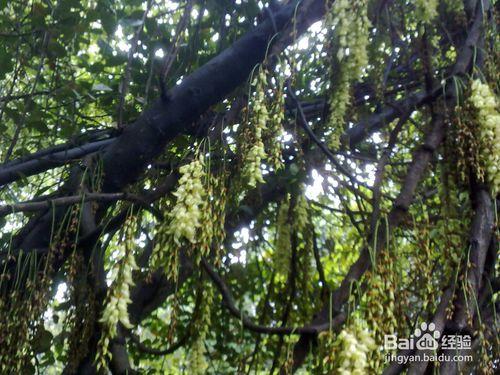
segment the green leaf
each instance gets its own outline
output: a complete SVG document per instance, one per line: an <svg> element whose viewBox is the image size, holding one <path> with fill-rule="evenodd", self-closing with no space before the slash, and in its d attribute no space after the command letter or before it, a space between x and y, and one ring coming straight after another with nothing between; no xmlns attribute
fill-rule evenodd
<svg viewBox="0 0 500 375"><path fill-rule="evenodd" d="M32 10L33 12L32 22L35 27L39 27L40 28L45 26L45 17L48 13L48 9L42 3L36 2L38 3L33 4Z"/></svg>
<svg viewBox="0 0 500 375"><path fill-rule="evenodd" d="M92 85L92 91L100 91L109 92L113 90L108 86L104 84L100 83L99 83Z"/></svg>
<svg viewBox="0 0 500 375"><path fill-rule="evenodd" d="M137 27L141 25L142 23L142 19L123 19L118 22L121 24L121 25L129 27Z"/></svg>
<svg viewBox="0 0 500 375"><path fill-rule="evenodd" d="M10 54L5 48L5 47L0 46L0 79L3 79L7 73L11 71L13 67L13 63L12 58Z"/></svg>
<svg viewBox="0 0 500 375"><path fill-rule="evenodd" d="M32 347L36 354L37 353L42 353L46 352L50 350L53 337L52 333L42 328L37 333L32 342Z"/></svg>
<svg viewBox="0 0 500 375"><path fill-rule="evenodd" d="M27 362L21 372L23 374L28 375L35 374L35 368L32 364L28 362L28 364Z"/></svg>
<svg viewBox="0 0 500 375"><path fill-rule="evenodd" d="M65 55L66 54L66 50L63 45L62 45L56 41L51 41L48 46L48 50L50 54L50 56L55 57L61 57Z"/></svg>
<svg viewBox="0 0 500 375"><path fill-rule="evenodd" d="M41 111L39 107L35 106L31 112L31 113L27 120L27 124L29 128L34 129L38 131L43 134L47 133L49 129L48 128L46 122L47 121L44 115L43 111Z"/></svg>

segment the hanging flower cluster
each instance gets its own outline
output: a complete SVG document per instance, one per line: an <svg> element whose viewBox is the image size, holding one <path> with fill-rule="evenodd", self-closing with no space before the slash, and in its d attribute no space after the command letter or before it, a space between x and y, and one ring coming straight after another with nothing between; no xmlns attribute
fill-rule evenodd
<svg viewBox="0 0 500 375"><path fill-rule="evenodd" d="M269 113L266 104L265 86L267 85L267 77L264 69L259 68L255 82L256 88L255 96L251 121L252 126L245 128L244 136L246 144L243 150L243 165L242 176L248 187L254 188L260 183L264 182L262 175L261 166L262 162L267 156L262 138L262 134L269 119Z"/></svg>
<svg viewBox="0 0 500 375"><path fill-rule="evenodd" d="M175 280L177 279L179 258L178 250L179 246L185 242L192 245L197 243L198 239L198 231L202 228L206 196L206 191L203 184L204 170L204 162L201 157L197 157L192 161L178 169L181 175L177 189L173 194L177 199L173 207L169 207L163 210L167 212L165 220L158 225L151 261L153 268L157 268L164 269L169 277Z"/></svg>
<svg viewBox="0 0 500 375"><path fill-rule="evenodd" d="M457 162L450 167L455 170L458 181L464 185L468 184L469 176L469 170L473 172L475 176L478 180L483 181L485 173L481 155L482 143L481 137L478 136L480 132L477 120L477 111L472 104L470 100L466 100L462 106L457 106L454 115L451 119L453 126L451 129L453 136L450 142L455 149L456 154L454 153L450 156Z"/></svg>
<svg viewBox="0 0 500 375"><path fill-rule="evenodd" d="M314 227L311 221L311 217L310 213L309 204L304 193L305 189L303 186L297 197L293 211L293 220L292 231L297 235L297 256L296 261L300 276L298 280L301 292L301 297L304 298L304 302L299 304L299 311L305 318L313 313L313 304L305 302L305 300L312 300L314 291L313 283L311 283L311 277L313 277L313 273L311 260L313 256Z"/></svg>
<svg viewBox="0 0 500 375"><path fill-rule="evenodd" d="M170 223L168 232L172 237L176 245L180 245L182 240L184 239L192 243L196 243L196 232L201 225L202 209L205 197L205 191L203 187L202 179L204 175L204 164L202 158L195 158L192 162L179 168L181 176L178 188L173 194L177 199L176 203L168 215Z"/></svg>
<svg viewBox="0 0 500 375"><path fill-rule="evenodd" d="M282 123L284 119L284 104L283 81L279 74L275 79L273 90L273 101L269 103L266 93L267 88L272 84L273 80L269 79L269 74L266 69L261 66L258 70L256 78L252 83L255 87L255 96L253 100L252 112L247 125L243 127L242 142L242 159L243 163L242 172L242 176L244 183L247 187L254 188L260 183L264 182L261 167L262 162L267 159L270 165L275 169L281 168L283 164L281 156L282 146L279 138L282 132Z"/></svg>
<svg viewBox="0 0 500 375"><path fill-rule="evenodd" d="M298 195L297 200L295 207L295 211L294 216L295 216L294 227L300 235L306 229L309 224L309 206L305 195L302 193Z"/></svg>
<svg viewBox="0 0 500 375"><path fill-rule="evenodd" d="M273 100L270 106L270 113L268 125L265 135L266 146L269 164L276 170L277 170L283 167L282 154L282 144L279 139L280 136L283 130L283 122L285 118L285 106L284 85L282 76L278 74L275 78L277 82L276 87L273 93Z"/></svg>
<svg viewBox="0 0 500 375"><path fill-rule="evenodd" d="M358 375L366 374L369 366L368 359L370 352L376 349L375 342L367 330L358 326L348 327L341 331L337 339L338 340L338 344L342 349L339 354L339 360L340 366L338 370L338 374L345 374Z"/></svg>
<svg viewBox="0 0 500 375"><path fill-rule="evenodd" d="M200 228L197 240L193 246L200 249L194 255L196 265L200 262L202 256L209 255L212 245L216 251L216 257L214 260L216 263L220 261L220 252L223 241L225 237L225 226L226 190L224 181L224 174L216 177L211 175L207 179L207 183L206 192L203 201L201 222L202 224Z"/></svg>
<svg viewBox="0 0 500 375"><path fill-rule="evenodd" d="M132 327L129 318L127 307L131 302L130 295L130 288L134 285L132 274L133 270L138 268L133 254L134 240L134 234L136 226L136 220L134 216L129 216L124 227L124 241L118 244L117 255L118 260L112 267L111 272L113 281L109 288L105 306L101 317L99 321L102 325L102 333L98 345L99 350L96 357L96 361L99 368L105 368L107 360L110 356L108 348L111 340L116 336L118 323L120 323L126 328L131 329Z"/></svg>
<svg viewBox="0 0 500 375"><path fill-rule="evenodd" d="M445 141L443 153L443 174L442 183L438 185L440 199L442 203L441 208L441 217L434 225L434 229L430 231L431 237L434 243L439 244L440 248L435 248L442 271L445 280L450 280L460 265L461 257L464 252L464 243L463 238L467 238L468 232L470 227L471 209L471 204L469 195L459 188L457 174L457 166L460 166L455 160L456 156L461 154L457 152L456 141L456 137L454 137L453 128L450 128L451 137L447 137ZM415 234L420 237L420 232Z"/></svg>
<svg viewBox="0 0 500 375"><path fill-rule="evenodd" d="M67 273L68 296L70 303L74 303L74 309L70 309L64 318L63 326L68 327L69 336L68 339L66 356L67 356L66 368L69 374L76 373L78 366L82 359L88 355L90 344L89 342L92 336L95 323L97 307L96 292L85 280L89 271L89 266L80 252L73 252L70 257Z"/></svg>
<svg viewBox="0 0 500 375"><path fill-rule="evenodd" d="M200 336L195 340L190 349L188 356L188 371L187 373L195 375L201 375L205 374L208 367L208 364L205 358L204 338Z"/></svg>
<svg viewBox="0 0 500 375"><path fill-rule="evenodd" d="M499 342L500 340L493 327L483 322L479 324L479 328L477 331L477 338L480 344L479 355L479 368L482 370L480 374L488 375L492 375L496 373L495 370L495 362L489 352L490 352L491 348L498 348Z"/></svg>
<svg viewBox="0 0 500 375"><path fill-rule="evenodd" d="M420 283L422 306L423 311L434 311L436 302L438 298L436 294L440 291L435 286L433 279L433 275L434 271L433 266L435 259L433 256L433 248L430 234L428 230L429 224L425 225L415 225L415 239L419 249L414 256L415 269L420 269L419 275L416 282Z"/></svg>
<svg viewBox="0 0 500 375"><path fill-rule="evenodd" d="M202 300L200 306L200 314L195 326L197 338L192 345L188 357L188 373L190 374L201 375L206 373L208 366L205 356L205 351L204 342L209 331L211 319L211 309L214 298L214 288L210 285L205 285L201 285Z"/></svg>
<svg viewBox="0 0 500 375"><path fill-rule="evenodd" d="M389 264L384 264L378 271L377 273L367 273L367 277L369 280L370 289L367 294L367 319L373 326L374 330L381 334L388 333L395 333L398 323L394 313L395 309L395 297L393 280ZM385 293L388 293L386 297Z"/></svg>
<svg viewBox="0 0 500 375"><path fill-rule="evenodd" d="M438 0L415 0L415 9L417 16L419 20L426 24L430 23L438 14Z"/></svg>
<svg viewBox="0 0 500 375"><path fill-rule="evenodd" d="M487 179L490 184L492 189L495 193L500 191L500 114L498 110L498 104L495 96L487 84L483 83L477 78L472 84L472 92L470 98L471 103L477 112L476 116L480 132L481 143L480 156L487 172Z"/></svg>
<svg viewBox="0 0 500 375"><path fill-rule="evenodd" d="M368 63L367 47L368 43L368 31L370 24L367 14L368 0L356 0L352 1L346 0L339 0L335 2L329 15L332 19L332 26L335 27L336 36L338 39L338 45L337 58L339 62L344 60L350 71L354 79L358 79L363 69Z"/></svg>
<svg viewBox="0 0 500 375"><path fill-rule="evenodd" d="M226 174L223 172L218 175L207 174L205 166L206 164L202 156L196 156L192 162L179 168L181 175L177 189L173 194L176 198L174 205L165 205L161 208L165 213L165 220L159 223L156 232L152 256L152 268L164 270L169 278L176 280L178 275L179 259L179 250L182 246L193 258L195 265L199 263L202 257L207 256L212 249L216 250L215 263L220 261L220 249L225 237L225 222L227 194L226 189Z"/></svg>
<svg viewBox="0 0 500 375"><path fill-rule="evenodd" d="M49 295L53 281L53 261L66 250L70 250L70 246L74 246L72 238L78 231L81 216L80 205L69 208L61 223L53 229L48 252L44 261L45 267L41 270L37 269L36 252L20 250L18 254L13 259L16 265L15 278L25 278L25 282L21 289L17 283L13 288L5 288L3 284L6 274L0 275L0 373L25 373L30 364L33 357L32 344L38 332L45 331L44 324L44 312L50 299Z"/></svg>
<svg viewBox="0 0 500 375"><path fill-rule="evenodd" d="M265 183L262 175L261 166L262 160L266 158L266 155L263 142L260 138L250 149L245 158L244 165L242 173L243 178L247 181L247 185L252 188L256 187L258 183Z"/></svg>
<svg viewBox="0 0 500 375"><path fill-rule="evenodd" d="M366 307L364 318L366 320L376 342L382 344L385 334L396 334L404 335L405 324L403 320L397 318L404 311L408 299L406 295L398 290L398 285L402 284L399 267L395 254L389 251L388 247L378 251L376 257L376 262L373 268L365 274L365 278L367 287L367 291L364 297L364 303ZM380 351L375 351L372 355L370 364L371 368L378 371L383 368L384 360Z"/></svg>
<svg viewBox="0 0 500 375"><path fill-rule="evenodd" d="M329 138L329 146L336 150L340 144L340 135L344 129L344 119L350 100L350 86L352 81L356 81L360 79L363 69L368 63L368 56L367 51L370 22L367 15L368 0L336 0L327 15L326 21L327 25L335 30L334 38L337 49L336 60L332 60L332 84L331 90L332 94L329 100L329 112L328 127L330 131Z"/></svg>
<svg viewBox="0 0 500 375"><path fill-rule="evenodd" d="M212 177L208 195L215 198L209 202L209 209L206 210L206 218L204 221L204 227L211 227L207 230L207 234L204 238L205 254L208 254L209 250L209 245L212 244L215 251L215 257L214 261L215 265L218 265L222 259L223 245L226 235L225 223L226 215L227 198L226 177L225 173L221 173L220 175Z"/></svg>
<svg viewBox="0 0 500 375"><path fill-rule="evenodd" d="M299 274L297 277L301 292L301 296L307 298L311 290L311 285L310 280L311 256L313 253L313 228L310 221L309 208L307 200L302 190L295 196L287 195L280 204L277 216L275 249L273 257L273 265L278 275L287 275L290 268L292 253L293 249L296 255L295 259L297 271ZM306 316L312 306L304 302L299 308L300 312ZM292 248L292 241L295 241L295 249Z"/></svg>
<svg viewBox="0 0 500 375"><path fill-rule="evenodd" d="M331 373L343 375L362 375L370 373L370 359L371 353L377 349L377 346L369 331L364 327L359 319L354 319L352 323L346 327L337 335L335 340L332 332L327 332L320 334L320 341L323 353L323 361L320 365L322 370Z"/></svg>
<svg viewBox="0 0 500 375"><path fill-rule="evenodd" d="M277 273L283 275L287 274L289 266L291 251L291 227L289 218L290 212L290 198L287 196L281 203L279 208L276 226L277 230L276 237L276 242L274 256L274 267Z"/></svg>
<svg viewBox="0 0 500 375"><path fill-rule="evenodd" d="M344 75L338 78L340 78L339 84L329 100L329 106L330 114L328 120L328 129L327 133L328 139L328 147L336 151L340 146L340 138L343 132L344 126L344 118L350 99L350 86L348 77Z"/></svg>
<svg viewBox="0 0 500 375"><path fill-rule="evenodd" d="M29 356L30 352L29 347L30 338L29 331L29 319L33 319L30 309L30 301L26 299L22 299L22 292L15 290L9 295L9 299L4 297L0 298L0 327L2 334L0 337L0 373L22 373L22 369L29 361ZM30 284L30 292L35 288Z"/></svg>

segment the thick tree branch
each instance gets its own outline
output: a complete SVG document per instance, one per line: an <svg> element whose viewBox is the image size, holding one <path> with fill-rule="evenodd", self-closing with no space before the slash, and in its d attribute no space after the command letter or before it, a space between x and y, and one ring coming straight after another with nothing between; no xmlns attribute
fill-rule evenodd
<svg viewBox="0 0 500 375"><path fill-rule="evenodd" d="M103 187L104 192L114 192L136 180L148 163L158 156L167 142L171 140L212 105L217 103L245 81L256 64L262 62L268 45L275 32L272 21L266 20L237 41L233 45L189 76L167 94L168 100L159 100L133 124L125 128L123 133L105 152L102 159L105 172ZM291 22L297 3L293 1L274 14L274 21L279 31ZM325 11L322 6L303 9L299 6L302 11L301 19L307 19L306 26L320 18ZM314 4L321 5L322 1L315 0Z"/></svg>
<svg viewBox="0 0 500 375"><path fill-rule="evenodd" d="M87 202L113 202L121 200L133 202L149 210L152 208L147 205L145 198L135 194L125 193L87 193L87 194L63 197L56 198L52 199L23 202L14 204L0 205L0 217L19 212L35 212L56 207L67 206Z"/></svg>
<svg viewBox="0 0 500 375"><path fill-rule="evenodd" d="M31 176L45 171L54 168L64 165L73 160L77 160L89 154L102 150L113 142L115 139L105 139L66 149L57 145L55 153L53 150L47 150L40 153L36 153L25 158L7 163L0 168L0 186L2 186L25 177Z"/></svg>

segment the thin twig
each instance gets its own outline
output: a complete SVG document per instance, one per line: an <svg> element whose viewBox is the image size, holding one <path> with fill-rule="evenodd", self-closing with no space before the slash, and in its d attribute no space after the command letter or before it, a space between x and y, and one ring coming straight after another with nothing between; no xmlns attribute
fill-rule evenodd
<svg viewBox="0 0 500 375"><path fill-rule="evenodd" d="M193 4L193 0L187 0L186 6L183 14L181 19L177 25L175 33L175 39L169 50L165 55L163 65L161 70L160 79L162 85L166 85L166 79L169 73L174 61L177 56L179 50L181 37L184 35L184 31L190 18L192 8Z"/></svg>
<svg viewBox="0 0 500 375"><path fill-rule="evenodd" d="M143 198L137 195L128 193L86 193L88 194L76 195L44 200L42 201L30 201L13 204L1 205L0 208L0 217L19 212L35 212L53 207L66 206L76 204L83 202L99 201L100 202L111 202L119 200L123 200L130 201L143 206L149 210L152 209Z"/></svg>
<svg viewBox="0 0 500 375"><path fill-rule="evenodd" d="M301 122L299 122L310 138L320 149L328 158L340 172L346 176L352 181L357 182L350 172L337 160L335 156L321 140L319 140L313 131L308 124L307 118L304 113L300 102L297 98L292 89L289 82L287 82L287 86L288 92L291 97L295 103L300 117Z"/></svg>
<svg viewBox="0 0 500 375"><path fill-rule="evenodd" d="M142 16L140 24L134 34L128 54L128 59L124 74L124 76L120 86L120 99L118 107L118 120L117 127L120 128L123 126L123 114L125 103L126 96L128 92L129 85L131 78L131 70L133 59L134 54L136 53L139 40L141 34L144 27L145 21L150 9L152 4L152 0L149 0L147 3L146 8Z"/></svg>

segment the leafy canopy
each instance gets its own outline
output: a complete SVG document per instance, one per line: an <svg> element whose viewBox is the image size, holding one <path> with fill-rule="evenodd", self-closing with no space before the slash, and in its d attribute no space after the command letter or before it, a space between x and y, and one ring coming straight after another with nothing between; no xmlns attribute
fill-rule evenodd
<svg viewBox="0 0 500 375"><path fill-rule="evenodd" d="M493 4L486 0L369 0L254 1L250 0L52 0L0 1L0 368L2 373L139 373L198 374L291 372L329 374L398 373L408 367L418 373L439 369L444 373L475 372L493 374L498 365L497 199L500 183L500 118L498 106L497 39ZM421 322L433 323L442 334L470 335L472 346L460 354L470 355L454 362L425 361L403 365L386 361L385 334L409 337ZM437 354L453 352L440 347Z"/></svg>

